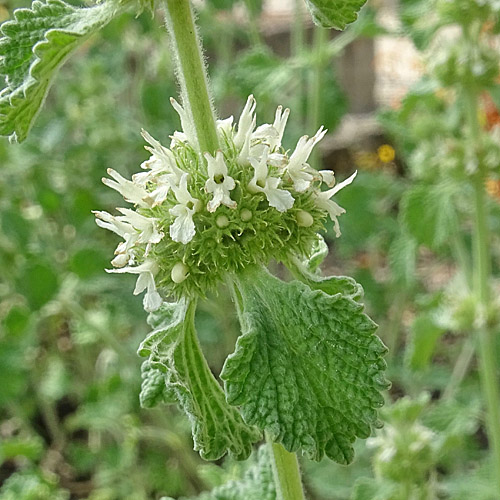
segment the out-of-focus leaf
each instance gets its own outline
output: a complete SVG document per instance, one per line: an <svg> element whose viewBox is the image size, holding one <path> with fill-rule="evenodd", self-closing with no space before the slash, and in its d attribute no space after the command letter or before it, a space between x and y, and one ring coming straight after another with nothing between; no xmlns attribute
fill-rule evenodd
<svg viewBox="0 0 500 500"><path fill-rule="evenodd" d="M411 339L406 352L406 361L413 370L423 370L427 368L432 358L438 340L445 332L442 328L437 325L429 315L425 314L416 318L413 323L411 329Z"/></svg>
<svg viewBox="0 0 500 500"><path fill-rule="evenodd" d="M14 20L5 22L1 27L0 52L0 74L6 77L6 86L0 94L0 135L9 135L12 140L21 142L25 139L44 101L52 81L58 69L72 52L90 36L104 26L120 11L118 3L107 1L92 7L78 8L59 0L48 0L44 2L35 0L30 9L19 9L14 12Z"/></svg>
<svg viewBox="0 0 500 500"><path fill-rule="evenodd" d="M28 263L24 269L19 284L19 289L25 295L32 310L38 310L50 300L54 297L58 289L59 281L56 270L48 263L43 260L39 259Z"/></svg>
<svg viewBox="0 0 500 500"><path fill-rule="evenodd" d="M361 8L366 2L366 0L305 0L315 24L324 28L333 28L341 30L345 29L348 24L354 22L357 18L358 13Z"/></svg>
<svg viewBox="0 0 500 500"><path fill-rule="evenodd" d="M410 233L419 243L435 249L449 242L449 238L459 229L454 200L454 196L457 192L457 187L454 183L442 182L434 185L418 185L406 192L401 203L402 220Z"/></svg>

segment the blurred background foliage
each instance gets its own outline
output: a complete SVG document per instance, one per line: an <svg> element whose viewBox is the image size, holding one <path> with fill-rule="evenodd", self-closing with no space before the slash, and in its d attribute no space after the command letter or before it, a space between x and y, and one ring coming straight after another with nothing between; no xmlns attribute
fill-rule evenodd
<svg viewBox="0 0 500 500"><path fill-rule="evenodd" d="M18 147L0 141L0 383L0 498L7 500L133 500L190 497L242 476L245 467L228 459L223 463L205 464L192 449L189 422L173 405L147 410L140 409L141 361L135 351L148 330L141 300L133 296L134 276L105 274L116 238L95 225L91 210L111 210L120 203L119 195L103 187L100 180L110 167L129 177L147 157L139 131L143 127L163 142L180 125L168 99L178 93L161 18L145 13L137 18L127 14L112 22L64 67L28 140ZM341 219L343 236L335 241L330 227L326 237L331 249L325 272L351 275L363 284L368 312L380 325L380 334L389 347L389 378L394 381L383 416L386 427L371 440L358 442L356 463L346 468L325 460L319 464L304 461L306 491L312 500L347 499L368 500L452 498L495 499L491 465L485 460L487 445L471 338L467 339L468 298L458 295L463 277L454 267L453 257L460 247L446 244L451 235L428 233L437 223L412 217L409 206L421 207L429 191L413 187L414 179L430 177L446 159L453 169L453 156L435 157L436 131L454 141L452 151L460 164L460 105L449 106L443 83L422 79L396 109L379 113L386 134L368 152L352 151L347 167L326 162L323 168L334 168L340 179L357 166L360 170L356 182L337 196L347 213ZM374 21L375 3L343 34L325 40L297 19L285 47L271 44L255 23L262 7L259 1L208 0L198 14L205 44L216 104L223 117L237 112L250 92L257 96L259 121L270 121L278 103L293 108L285 144L290 148L303 133L313 133L322 122L333 132L351 106L332 63L353 40L384 32ZM236 318L228 315L228 296L223 290L204 304L197 317L199 337L212 369L218 373L227 354L232 351L237 333ZM403 2L405 28L420 49L429 35L413 23L415 2ZM500 209L491 184L492 223L498 228ZM13 8L28 5L23 0L1 5L0 14L5 20ZM228 12L235 5L245 13L244 22L234 22ZM484 105L485 116L499 115L494 100ZM234 498L223 487L218 495L202 497L210 500ZM464 217L450 210L442 225ZM461 246L471 247L466 231ZM443 196L443 185L439 185L436 197Z"/></svg>

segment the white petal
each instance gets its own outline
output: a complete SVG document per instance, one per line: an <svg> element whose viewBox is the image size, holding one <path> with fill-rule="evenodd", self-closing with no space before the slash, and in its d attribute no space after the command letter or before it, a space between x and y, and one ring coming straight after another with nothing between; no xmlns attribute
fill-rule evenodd
<svg viewBox="0 0 500 500"><path fill-rule="evenodd" d="M178 114L180 118L182 128L188 143L197 148L198 144L196 136L194 124L192 124L190 117L187 111L172 97L170 100L172 106Z"/></svg>
<svg viewBox="0 0 500 500"><path fill-rule="evenodd" d="M237 148L241 148L244 144L247 139L249 140L251 134L255 126L255 120L254 113L256 105L256 102L252 94L248 98L239 120L237 133L234 138L234 142Z"/></svg>
<svg viewBox="0 0 500 500"><path fill-rule="evenodd" d="M263 191L265 194L270 206L276 208L280 212L284 212L291 208L294 203L294 199L290 192L286 190L280 189L264 188Z"/></svg>
<svg viewBox="0 0 500 500"><path fill-rule="evenodd" d="M171 225L169 229L170 237L174 241L185 244L189 243L193 238L195 234L195 225L192 218L194 211L182 205L177 205L173 208L169 210L171 214L176 215L176 219Z"/></svg>
<svg viewBox="0 0 500 500"><path fill-rule="evenodd" d="M284 112L282 112L282 106L278 106L275 114L275 118L273 126L278 133L278 138L276 142L275 147L280 147L282 139L288 118L290 113L290 109L286 108ZM274 149L273 147L270 149Z"/></svg>
<svg viewBox="0 0 500 500"><path fill-rule="evenodd" d="M295 189L300 192L305 191L309 186L313 178L312 174L307 174L310 178L310 180L304 177L303 173L307 168L311 168L306 163L316 143L322 139L326 133L322 126L315 135L311 138L304 136L299 139L295 150L290 157L289 162L287 167L287 171L294 183L299 180L306 181L308 187L304 187L303 181L300 185L295 186Z"/></svg>
<svg viewBox="0 0 500 500"><path fill-rule="evenodd" d="M219 120L218 119L216 123L219 134L223 137L224 135L229 137L230 136L232 132L233 120L233 116L231 116L226 119Z"/></svg>
<svg viewBox="0 0 500 500"><path fill-rule="evenodd" d="M108 169L107 172L115 181L106 178L102 178L102 182L109 187L119 192L126 201L144 207L148 207L147 203L143 201L148 193L144 188L124 178L117 172L112 169Z"/></svg>
<svg viewBox="0 0 500 500"><path fill-rule="evenodd" d="M342 189L348 185L350 185L354 180L357 175L357 171L355 171L352 175L343 181L339 184L338 184L330 190L325 192L325 193L329 193L328 197L330 197L334 195Z"/></svg>
<svg viewBox="0 0 500 500"><path fill-rule="evenodd" d="M124 237L128 234L132 234L135 232L133 227L129 223L122 221L108 213L104 211L93 211L96 217L96 224L100 227L109 230L122 237Z"/></svg>
<svg viewBox="0 0 500 500"><path fill-rule="evenodd" d="M335 176L333 171L329 170L320 170L319 173L322 182L324 182L327 186L332 187L335 185Z"/></svg>

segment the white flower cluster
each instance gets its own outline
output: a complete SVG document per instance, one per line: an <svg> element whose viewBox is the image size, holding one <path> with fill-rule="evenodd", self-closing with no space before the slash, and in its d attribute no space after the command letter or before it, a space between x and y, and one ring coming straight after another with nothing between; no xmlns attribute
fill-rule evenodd
<svg viewBox="0 0 500 500"><path fill-rule="evenodd" d="M116 268L107 272L139 274L134 294L147 290L144 301L146 311L156 310L163 302L155 286L155 276L159 271L157 263L150 257L151 247L167 237L186 246L196 235L195 214L201 212L212 214L222 205L232 210L237 209L237 203L232 195L237 185L251 196L262 192L270 206L283 213L294 207L295 197L308 191L313 196L316 207L330 215L336 234L340 235L337 217L345 211L331 199L334 194L354 180L355 174L336 186L333 173L329 170L317 171L310 167L307 162L313 148L324 136L327 131L322 128L312 137L302 136L289 158L280 145L290 110L277 107L274 122L256 127L255 99L250 95L241 114L237 127L233 126L233 117L216 121L220 144L229 144L237 156L228 167L228 155L219 149L214 156L198 151L197 175L176 158L176 148L190 146L193 150L197 150L197 140L189 135L188 113L174 100L170 101L180 117L183 132L174 132L169 150L145 131L141 133L148 144L146 148L152 156L140 165L144 171L133 175L131 182L112 169L107 170L112 179L103 179L104 184L118 191L126 201L136 206L136 211L119 207L120 216L113 216L106 212L95 211L97 224L116 233L125 240L117 246L112 264ZM174 283L182 282L190 273L180 261L172 270L171 278ZM299 210L296 217L298 225L304 227L312 226L314 219L307 211ZM165 206L170 216L168 228L165 221L155 216L155 209ZM213 220L219 227L223 227L227 217L221 214ZM240 207L242 219L253 216L247 209ZM319 188L323 182L331 189L324 191ZM249 177L237 174L246 170L250 172ZM243 185L242 178L251 179ZM198 180L201 175L204 181L200 184Z"/></svg>

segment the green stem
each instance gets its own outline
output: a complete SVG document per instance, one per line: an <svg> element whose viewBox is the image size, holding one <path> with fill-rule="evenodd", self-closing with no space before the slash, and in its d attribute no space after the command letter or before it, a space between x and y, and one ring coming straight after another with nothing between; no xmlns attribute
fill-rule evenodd
<svg viewBox="0 0 500 500"><path fill-rule="evenodd" d="M294 19L290 39L290 45L291 61L299 61L303 56L305 45L305 40L303 0L295 0L294 5ZM305 72L303 66L299 65L294 72L296 76L295 107L294 116L298 123L304 123L305 107L306 97Z"/></svg>
<svg viewBox="0 0 500 500"><path fill-rule="evenodd" d="M259 14L259 10L255 7L251 1L246 0L245 4L249 17L248 33L251 44L254 47L258 47L263 45L260 31Z"/></svg>
<svg viewBox="0 0 500 500"><path fill-rule="evenodd" d="M500 388L497 376L496 347L496 341L493 330L488 326L487 314L490 304L490 290L491 260L490 237L488 223L488 211L485 196L485 182L487 173L482 161L481 140L481 129L478 119L478 94L476 89L468 88L465 95L466 99L470 140L469 146L475 154L476 172L474 176L475 212L474 243L474 277L473 284L479 312L477 319L478 324L480 370L482 389L486 402L487 413L486 417L489 442L493 455L498 491L500 491Z"/></svg>
<svg viewBox="0 0 500 500"><path fill-rule="evenodd" d="M266 440L268 444L270 452L274 479L276 485L277 495L277 500L305 500L300 473L297 457L295 453L291 453L285 450L281 444L273 442L266 432Z"/></svg>
<svg viewBox="0 0 500 500"><path fill-rule="evenodd" d="M325 46L327 30L319 27L315 27L314 32L313 48L315 56L313 70L311 76L311 87L310 100L308 108L308 127L310 133L314 133L320 125L321 117L321 105L323 93L325 58ZM319 150L315 149L311 155L310 164L317 169L320 165L320 161Z"/></svg>
<svg viewBox="0 0 500 500"><path fill-rule="evenodd" d="M456 361L450 378L442 396L442 400L448 400L452 399L465 377L469 368L477 348L476 345L475 338L467 338L463 345L460 353Z"/></svg>
<svg viewBox="0 0 500 500"><path fill-rule="evenodd" d="M202 55L201 46L197 34L194 22L193 14L189 0L165 0L167 11L167 26L172 39L177 61L177 75L180 83L183 102L187 112L191 115L192 121L201 152L209 152L213 154L219 147L217 132L214 113L209 95L208 84L208 79Z"/></svg>

